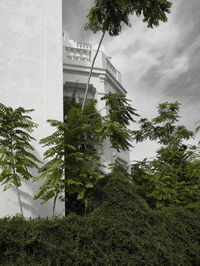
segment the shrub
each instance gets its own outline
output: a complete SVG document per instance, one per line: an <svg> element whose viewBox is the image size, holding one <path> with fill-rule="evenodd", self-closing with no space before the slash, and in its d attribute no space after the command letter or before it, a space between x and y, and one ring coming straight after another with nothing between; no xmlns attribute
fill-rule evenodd
<svg viewBox="0 0 200 266"><path fill-rule="evenodd" d="M0 265L7 265L98 265L198 265L200 262L200 226L199 222L200 216L200 211L199 204L183 207L164 208L160 210L153 210L148 207L143 200L136 195L132 186L129 182L120 181L120 179L109 177L101 189L101 198L93 210L85 216L79 216L72 213L65 218L51 220L36 218L38 219L25 220L19 216L0 219Z"/></svg>

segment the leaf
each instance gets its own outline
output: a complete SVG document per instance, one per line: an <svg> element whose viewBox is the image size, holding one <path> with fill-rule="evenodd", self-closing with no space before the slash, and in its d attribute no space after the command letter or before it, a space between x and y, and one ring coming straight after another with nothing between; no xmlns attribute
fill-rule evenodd
<svg viewBox="0 0 200 266"><path fill-rule="evenodd" d="M78 193L78 195L77 199L80 200L84 198L84 194L85 194L83 190L82 192Z"/></svg>
<svg viewBox="0 0 200 266"><path fill-rule="evenodd" d="M31 152L35 150L29 142L35 139L29 134L38 126L30 119L32 118L26 114L35 111L32 109L27 110L21 107L14 109L10 107L7 107L1 103L0 106L0 159L1 157L0 167L2 170L1 177L1 181L4 185L6 190L13 186L21 186L21 179L28 180L32 178L28 168L38 168L37 164L41 161Z"/></svg>

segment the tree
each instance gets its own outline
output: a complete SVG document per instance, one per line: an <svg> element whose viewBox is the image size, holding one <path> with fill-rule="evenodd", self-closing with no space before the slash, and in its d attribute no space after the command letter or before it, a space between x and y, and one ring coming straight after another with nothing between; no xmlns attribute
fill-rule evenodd
<svg viewBox="0 0 200 266"><path fill-rule="evenodd" d="M37 126L27 114L35 110L32 109L26 110L21 107L14 109L10 107L7 107L0 102L0 167L1 171L0 176L0 181L4 186L5 191L10 188L15 187L17 191L18 200L21 214L23 215L23 210L22 203L20 197L20 193L19 188L21 185L22 179L29 180L33 178L30 170L35 168L38 169L37 163L41 162L37 158L33 153L34 149L30 142L35 139L30 135Z"/></svg>
<svg viewBox="0 0 200 266"><path fill-rule="evenodd" d="M86 29L90 29L95 33L101 30L102 34L97 50L93 59L89 74L82 106L82 111L83 111L87 96L90 80L92 73L95 61L104 38L106 31L111 36L116 36L120 34L122 28L122 24L130 25L129 19L129 15L143 16L143 20L149 28L157 27L160 21L165 22L168 20L166 14L170 12L171 2L167 0L143 0L145 1L137 0L134 1L130 0L94 0L94 6L90 10L87 16L88 18L88 22L86 25Z"/></svg>
<svg viewBox="0 0 200 266"><path fill-rule="evenodd" d="M43 147L48 147L44 154L44 160L50 160L42 166L39 170L40 176L35 179L36 182L45 178L45 181L40 188L39 192L35 195L34 199L42 198L42 203L49 201L48 200L54 197L53 208L53 218L55 215L55 211L56 203L58 196L60 196L60 200L62 200L62 196L63 195L58 195L63 192L65 187L63 178L64 164L63 155L64 157L63 137L63 132L66 125L61 122L52 120L48 120L51 126L56 127L58 130L51 135L41 140L40 143L43 144ZM72 147L68 147L69 149Z"/></svg>
<svg viewBox="0 0 200 266"><path fill-rule="evenodd" d="M71 210L81 215L87 208L90 193L93 188L104 175L102 171L104 168L101 158L100 150L103 143L106 138L110 137L113 147L119 150L130 148L131 132L125 127L129 124L129 120L133 120L132 115L136 115L134 109L129 105L125 96L114 94L110 94L103 97L110 109L109 114L103 118L96 109L96 99L86 104L83 113L81 111L81 106L73 101L66 102L65 114L65 118L64 122L52 120L47 121L57 130L53 134L40 141L47 149L44 155L44 159L49 161L40 169L41 175L38 179L46 179L35 198L40 198L45 202L54 197L53 212L53 217L55 213L55 204L58 197L61 200L65 200L65 210L66 216ZM121 114L117 108L116 100L121 107Z"/></svg>
<svg viewBox="0 0 200 266"><path fill-rule="evenodd" d="M181 205L196 201L199 199L200 179L200 171L199 152L197 146L187 145L183 141L188 140L194 136L193 132L186 129L184 126L175 124L177 123L179 118L178 113L180 104L177 102L173 103L164 103L159 105L158 110L158 116L151 120L145 119L140 119L140 130L134 131L136 141L140 142L147 139L158 141L161 147L156 153L156 158L148 161L147 159L132 165L132 173L133 181L137 184L137 188L140 195L147 199L147 200L151 206L156 207L167 206L171 204L176 204Z"/></svg>
<svg viewBox="0 0 200 266"><path fill-rule="evenodd" d="M93 101L85 106L84 114L81 114L80 106L76 104L71 106L66 112L64 122L49 120L48 121L56 130L53 134L41 140L40 143L47 149L44 155L44 160L51 159L40 169L41 175L39 179L45 178L45 182L44 182L35 198L41 198L45 202L54 196L53 213L53 217L55 214L55 206L57 198L66 202L65 206L66 216L69 211L75 211L78 213L83 211L83 205L86 204L87 200L86 194L88 189L92 188L95 181L101 177L101 171L100 156L97 152L97 147L93 147L99 143L96 139L96 128L98 128L101 123L101 117L95 110L96 101ZM86 134L88 138L84 138ZM90 117L88 114L89 111Z"/></svg>
<svg viewBox="0 0 200 266"><path fill-rule="evenodd" d="M130 150L128 149L133 146L131 144L132 138L132 131L128 129L130 122L135 122L134 117L139 115L136 113L136 109L132 108L130 104L128 103L129 101L124 95L115 93L109 93L104 96L100 99L106 101L106 106L108 109L108 115L104 117L104 121L100 134L103 138L104 139L109 138L110 141L113 147L114 148L119 151L122 150Z"/></svg>

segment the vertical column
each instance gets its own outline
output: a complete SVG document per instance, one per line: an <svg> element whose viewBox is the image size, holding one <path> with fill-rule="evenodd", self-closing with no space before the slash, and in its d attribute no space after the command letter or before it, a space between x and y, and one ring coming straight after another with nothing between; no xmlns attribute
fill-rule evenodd
<svg viewBox="0 0 200 266"><path fill-rule="evenodd" d="M34 108L35 112L32 115L33 121L40 125L33 134L37 141L50 133L50 129L45 121L49 118L62 119L62 95L63 91L62 84L62 0L0 0L0 15L1 19L0 28L0 102L14 108L21 106L28 109ZM24 186L20 188L24 211L25 216L51 215L51 206L47 204L40 207L40 201L34 201L33 196L38 190L38 183L24 183ZM0 216L13 215L19 212L19 207L17 201L17 196L15 192L11 190L4 192L0 186ZM43 152L38 142L33 142L35 149L35 155L41 159Z"/></svg>

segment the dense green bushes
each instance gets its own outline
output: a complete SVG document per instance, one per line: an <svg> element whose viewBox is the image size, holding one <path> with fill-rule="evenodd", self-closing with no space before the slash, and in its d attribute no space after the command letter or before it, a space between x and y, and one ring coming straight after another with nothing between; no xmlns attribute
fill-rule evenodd
<svg viewBox="0 0 200 266"><path fill-rule="evenodd" d="M121 265L198 265L200 262L200 208L198 204L194 206L184 207L164 208L161 210L151 210L134 192L134 188L130 183L110 178L102 188L99 197L98 203L90 213L83 217L72 214L65 218L52 220L42 219L35 219L27 221L19 217L5 218L0 220L0 265Z"/></svg>

